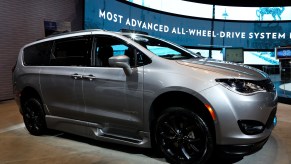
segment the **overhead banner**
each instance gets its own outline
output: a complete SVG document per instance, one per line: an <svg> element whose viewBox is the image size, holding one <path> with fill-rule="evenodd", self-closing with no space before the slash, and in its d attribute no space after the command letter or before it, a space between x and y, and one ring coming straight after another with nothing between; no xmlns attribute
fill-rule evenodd
<svg viewBox="0 0 291 164"><path fill-rule="evenodd" d="M85 29L95 29L95 28L113 31L119 31L122 29L126 29L143 31L155 36L169 40L184 46L195 47L212 47L216 48L227 47L241 47L245 49L254 49L258 50L262 49L267 50L274 50L274 47L291 45L291 21L274 21L266 22L254 21L250 22L242 21L229 21L205 19L201 19L193 17L187 17L148 9L125 1L117 0L85 0Z"/></svg>

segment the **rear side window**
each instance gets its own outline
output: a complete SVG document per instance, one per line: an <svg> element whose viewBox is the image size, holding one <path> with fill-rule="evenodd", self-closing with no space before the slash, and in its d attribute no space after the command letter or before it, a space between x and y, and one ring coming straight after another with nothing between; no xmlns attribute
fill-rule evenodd
<svg viewBox="0 0 291 164"><path fill-rule="evenodd" d="M92 42L90 37L75 37L77 38L64 39L56 40L53 52L50 58L50 65L55 66L90 66L91 64L91 54Z"/></svg>
<svg viewBox="0 0 291 164"><path fill-rule="evenodd" d="M24 65L29 66L42 66L49 65L50 53L51 55L52 42L43 42L25 48L24 51L24 55L23 62L24 60Z"/></svg>

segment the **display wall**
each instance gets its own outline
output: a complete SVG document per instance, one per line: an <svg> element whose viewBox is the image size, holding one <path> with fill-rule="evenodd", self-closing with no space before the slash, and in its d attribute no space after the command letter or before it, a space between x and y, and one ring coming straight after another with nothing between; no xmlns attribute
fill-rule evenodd
<svg viewBox="0 0 291 164"><path fill-rule="evenodd" d="M245 56L246 58L250 57L250 59L244 59L245 64L256 64L269 65L278 64L273 52L275 47L282 46L291 45L291 21L238 21L204 18L200 18L192 16L188 16L166 12L166 8L162 11L157 9L158 7L154 9L147 7L147 0L140 1L141 5L122 0L101 0L97 1L93 0L85 0L85 29L98 28L113 31L120 31L120 29L127 29L143 31L147 32L151 35L170 40L186 47L193 49L207 49L218 50L224 47L241 47L245 49L247 54ZM208 5L205 7L205 11L210 12ZM284 12L289 12L289 8L285 7ZM280 18L288 19L285 16ZM208 18L210 14L205 14ZM255 62L250 60L254 58ZM212 55L214 59L216 55ZM257 57L261 60L256 60ZM221 8L219 5L217 9Z"/></svg>

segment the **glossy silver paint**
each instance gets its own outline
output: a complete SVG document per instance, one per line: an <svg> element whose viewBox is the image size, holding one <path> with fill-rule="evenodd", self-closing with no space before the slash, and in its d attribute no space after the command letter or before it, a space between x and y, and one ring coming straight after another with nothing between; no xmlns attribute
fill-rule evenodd
<svg viewBox="0 0 291 164"><path fill-rule="evenodd" d="M239 94L228 89L215 81L216 79L229 78L256 80L263 80L268 78L268 75L261 71L244 65L206 59L168 60L157 56L132 40L125 37L117 33L91 30L91 31L79 32L72 34L53 37L38 41L25 46L24 48L33 44L45 41L82 35L110 35L121 39L132 45L148 56L151 60L150 64L144 66L133 68L131 74L127 76L122 68L114 67L74 67L52 66L48 67L44 66L24 66L23 61L23 48L21 49L16 68L13 77L13 81L15 88L15 93L20 93L27 87L33 88L40 96L45 108L47 125L48 127L100 140L142 147L150 147L150 118L152 106L157 97L165 93L173 91L177 91L186 93L196 98L204 104L210 105L214 111L216 118L213 122L215 128L216 144L223 145L234 145L255 143L267 138L271 134L272 128L264 130L263 133L252 135L245 135L240 129L237 123L238 120L257 120L265 123L271 113L277 105L277 96L276 92L259 92L249 95ZM19 103L20 98L17 94L16 99Z"/></svg>

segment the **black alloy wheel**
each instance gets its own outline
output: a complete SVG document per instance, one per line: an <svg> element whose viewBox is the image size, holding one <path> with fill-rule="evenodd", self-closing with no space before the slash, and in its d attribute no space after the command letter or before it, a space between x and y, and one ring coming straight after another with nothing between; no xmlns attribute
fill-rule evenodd
<svg viewBox="0 0 291 164"><path fill-rule="evenodd" d="M184 108L178 107L169 108L158 118L155 130L155 140L157 145L167 160L171 163L179 163L183 164L194 163L204 163L208 161L211 156L213 151L214 145L213 138L209 129L206 123L199 115Z"/></svg>
<svg viewBox="0 0 291 164"><path fill-rule="evenodd" d="M45 114L44 113L42 105L38 99L34 98L29 98L24 102L23 109L23 118L25 125L27 129L32 135L36 135L38 136L44 134L46 130Z"/></svg>

